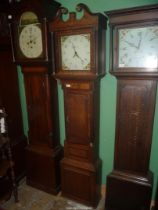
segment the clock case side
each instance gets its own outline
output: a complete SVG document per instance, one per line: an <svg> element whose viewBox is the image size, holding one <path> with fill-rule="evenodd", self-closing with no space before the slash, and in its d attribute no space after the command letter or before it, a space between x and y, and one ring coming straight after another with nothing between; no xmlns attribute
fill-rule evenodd
<svg viewBox="0 0 158 210"><path fill-rule="evenodd" d="M148 26L152 26L156 24L158 24L158 4L153 5L141 7L136 7L132 9L132 11L129 9L124 9L112 11L105 12L109 19L110 33L110 40L111 46L110 53L111 57L110 62L110 73L116 76L131 76L136 77L134 76L141 77L149 77L153 78L158 77L158 68L146 68L130 67L122 68L118 66L118 54L119 56L118 47L119 49L118 31L119 29L130 28L128 29L134 28Z"/></svg>
<svg viewBox="0 0 158 210"><path fill-rule="evenodd" d="M54 73L56 78L60 78L83 79L89 79L91 80L97 78L98 76L101 77L105 75L105 38L106 24L107 20L105 16L99 13L93 14L90 12L86 5L82 4L78 4L76 8L77 11L80 12L83 10L83 14L82 18L78 19L77 20L76 13L73 12L69 13L69 19L65 21L61 18L63 14L68 14L68 10L66 8L62 8L62 6L58 11L56 17L54 21L50 22L49 26L50 34L51 32L52 50L54 55L55 65L55 71ZM80 34L82 33L90 33L91 35L91 59L90 70L85 70L87 71L81 70L62 70L61 65L61 56L60 43L59 43L61 35L67 35Z"/></svg>

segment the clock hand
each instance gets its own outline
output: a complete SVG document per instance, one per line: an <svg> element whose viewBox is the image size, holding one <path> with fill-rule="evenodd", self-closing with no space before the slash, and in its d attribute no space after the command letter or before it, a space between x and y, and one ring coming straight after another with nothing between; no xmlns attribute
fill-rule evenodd
<svg viewBox="0 0 158 210"><path fill-rule="evenodd" d="M81 60L82 63L84 63L84 60L80 57L76 51L75 52L73 57L76 57Z"/></svg>
<svg viewBox="0 0 158 210"><path fill-rule="evenodd" d="M70 42L72 43L72 47L74 51L74 53L73 57L76 57L80 59L83 64L84 62L84 60L79 56L73 43L74 42Z"/></svg>
<svg viewBox="0 0 158 210"><path fill-rule="evenodd" d="M153 41L154 39L158 39L158 37L154 36L156 37L152 37L149 41Z"/></svg>
<svg viewBox="0 0 158 210"><path fill-rule="evenodd" d="M81 59L77 52L75 47L73 43L72 42L72 46L74 51L74 56L72 57L76 57L75 56Z"/></svg>
<svg viewBox="0 0 158 210"><path fill-rule="evenodd" d="M140 49L141 41L141 40L140 38L137 49Z"/></svg>
<svg viewBox="0 0 158 210"><path fill-rule="evenodd" d="M81 60L82 64L84 63L83 59L79 56L77 57Z"/></svg>
<svg viewBox="0 0 158 210"><path fill-rule="evenodd" d="M132 43L125 40L125 41L128 45L137 49L139 48Z"/></svg>
<svg viewBox="0 0 158 210"><path fill-rule="evenodd" d="M141 44L142 38L142 33L141 32L137 35L139 35L139 40L137 49L139 49Z"/></svg>

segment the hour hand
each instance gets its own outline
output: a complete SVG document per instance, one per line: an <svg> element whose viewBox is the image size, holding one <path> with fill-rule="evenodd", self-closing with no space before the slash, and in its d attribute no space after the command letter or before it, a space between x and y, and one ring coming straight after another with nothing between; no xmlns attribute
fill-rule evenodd
<svg viewBox="0 0 158 210"><path fill-rule="evenodd" d="M125 40L126 43L130 46L134 48L138 49L138 47L132 43L128 41Z"/></svg>
<svg viewBox="0 0 158 210"><path fill-rule="evenodd" d="M84 62L84 60L80 57L76 51L75 52L73 57L75 57L76 56L83 64Z"/></svg>
<svg viewBox="0 0 158 210"><path fill-rule="evenodd" d="M73 57L79 57L76 51L75 50Z"/></svg>
<svg viewBox="0 0 158 210"><path fill-rule="evenodd" d="M72 42L72 47L74 51L74 53L73 57L76 57L81 60L82 64L84 62L82 58L79 56L73 43Z"/></svg>
<svg viewBox="0 0 158 210"><path fill-rule="evenodd" d="M142 33L141 32L137 35L139 35L139 40L137 49L138 48L139 49L141 45L142 37Z"/></svg>

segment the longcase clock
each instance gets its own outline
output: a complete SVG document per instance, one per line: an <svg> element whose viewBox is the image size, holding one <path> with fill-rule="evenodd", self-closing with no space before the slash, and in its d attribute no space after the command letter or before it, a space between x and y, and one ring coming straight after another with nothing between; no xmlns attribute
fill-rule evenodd
<svg viewBox="0 0 158 210"><path fill-rule="evenodd" d="M28 135L29 139L29 145L26 150L27 158L27 184L38 188L50 193L56 194L60 189L60 169L59 162L62 157L62 148L59 143L58 113L58 102L56 81L52 79L51 75L52 69L50 63L50 55L48 49L49 40L47 28L48 22L48 18L44 9L47 3L50 7L54 5L53 13L58 8L59 4L55 2L50 3L49 1L27 1L22 2L20 11L17 17L13 22L11 26L13 57L14 62L21 65L23 74L24 76L25 90L27 105L29 129Z"/></svg>
<svg viewBox="0 0 158 210"><path fill-rule="evenodd" d="M92 14L85 5L79 4L76 8L78 12L83 11L83 17L77 20L75 12L69 13L69 19L66 21L62 21L62 14L69 12L65 8L61 8L58 12L55 20L50 23L50 29L52 36L52 48L54 49L55 65L55 78L60 80L64 91L64 105L65 115L66 137L64 147L64 158L61 162L61 186L63 195L70 198L92 206L96 206L100 197L100 185L101 161L99 158L99 134L99 114L100 92L100 79L105 75L105 64L104 62L105 54L104 50L105 46L106 17L100 14Z"/></svg>
<svg viewBox="0 0 158 210"><path fill-rule="evenodd" d="M109 16L109 20L111 31L111 72L117 79L117 102L116 125L116 131L114 163L114 170L107 176L107 189L105 205L105 209L138 210L149 210L150 206L153 183L153 174L149 169L150 152L151 148L153 126L155 106L158 71L158 5L141 7L112 11L105 13Z"/></svg>

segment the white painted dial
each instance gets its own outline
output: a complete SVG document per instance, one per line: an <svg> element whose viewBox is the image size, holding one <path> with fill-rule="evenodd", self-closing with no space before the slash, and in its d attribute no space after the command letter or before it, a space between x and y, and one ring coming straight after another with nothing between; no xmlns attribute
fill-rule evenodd
<svg viewBox="0 0 158 210"><path fill-rule="evenodd" d="M21 51L25 57L30 58L37 58L41 55L43 50L42 41L42 33L40 27L38 25L40 24L29 24L22 28L19 38L19 44Z"/></svg>
<svg viewBox="0 0 158 210"><path fill-rule="evenodd" d="M119 57L118 59L119 67L129 67L150 68L158 68L158 25L154 26L149 26L137 28L131 28L119 29Z"/></svg>
<svg viewBox="0 0 158 210"><path fill-rule="evenodd" d="M61 38L61 49L62 65L62 69L65 70L90 70L90 34L81 34L77 35L73 35L63 36Z"/></svg>

